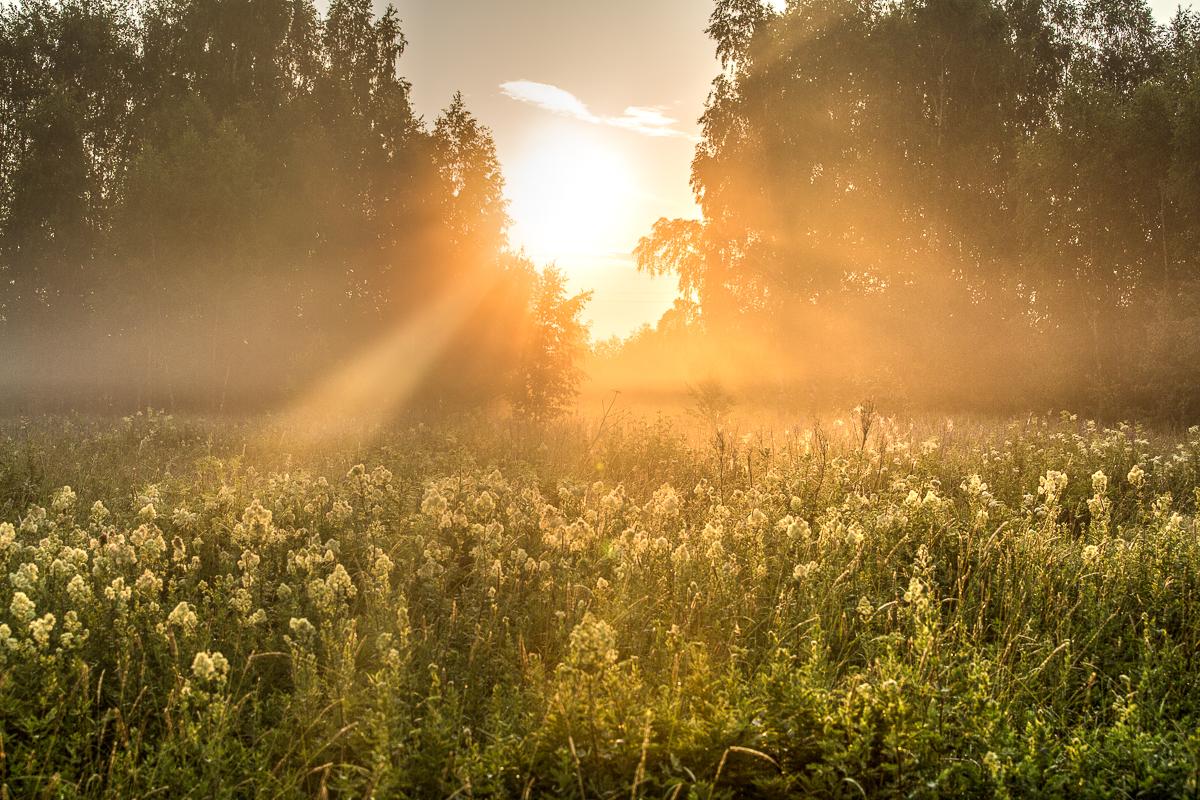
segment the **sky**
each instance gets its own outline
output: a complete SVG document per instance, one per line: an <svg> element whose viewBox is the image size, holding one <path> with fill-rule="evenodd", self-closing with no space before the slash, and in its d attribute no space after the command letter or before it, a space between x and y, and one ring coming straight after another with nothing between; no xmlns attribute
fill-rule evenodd
<svg viewBox="0 0 1200 800"><path fill-rule="evenodd" d="M509 237L540 264L555 262L567 275L572 289L594 291L585 315L597 340L631 333L642 324L656 321L676 297L673 278L653 278L636 272L630 251L659 217L698 217L689 183L691 157L700 130L697 123L717 67L711 43L703 33L712 5L706 0L487 0L399 0L397 6L409 44L400 69L412 83L416 109L431 122L456 90L461 90L472 113L492 129L505 177L513 225Z"/></svg>
<svg viewBox="0 0 1200 800"><path fill-rule="evenodd" d="M654 323L675 297L674 279L637 273L630 251L659 217L699 217L689 184L690 163L699 132L698 120L718 68L712 45L703 32L713 5L709 0L395 0L409 44L400 69L412 83L415 108L431 123L456 90L463 93L470 111L492 130L506 179L512 225L509 239L541 265L553 262L563 269L573 290L594 292L585 315L595 340L627 335L646 323ZM1175 0L1150 0L1158 19L1166 21L1179 5Z"/></svg>

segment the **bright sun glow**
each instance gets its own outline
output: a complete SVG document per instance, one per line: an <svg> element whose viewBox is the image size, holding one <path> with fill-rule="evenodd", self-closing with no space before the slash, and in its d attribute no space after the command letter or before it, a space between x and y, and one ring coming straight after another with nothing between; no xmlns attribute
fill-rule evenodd
<svg viewBox="0 0 1200 800"><path fill-rule="evenodd" d="M550 135L540 137L509 167L507 190L513 224L510 234L513 241L537 262L557 261L563 269L572 270L572 259L628 252L636 238L637 224L631 215L636 190L629 168L620 153L597 137L581 133L565 137L560 130Z"/></svg>

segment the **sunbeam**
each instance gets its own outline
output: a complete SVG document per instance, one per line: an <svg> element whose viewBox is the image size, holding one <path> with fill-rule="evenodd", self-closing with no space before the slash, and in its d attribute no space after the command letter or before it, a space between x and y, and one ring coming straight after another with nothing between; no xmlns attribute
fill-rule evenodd
<svg viewBox="0 0 1200 800"><path fill-rule="evenodd" d="M282 431L299 446L314 446L329 442L351 430L370 430L402 408L440 357L463 323L486 298L495 281L482 278L462 281L332 373L320 379L282 415Z"/></svg>

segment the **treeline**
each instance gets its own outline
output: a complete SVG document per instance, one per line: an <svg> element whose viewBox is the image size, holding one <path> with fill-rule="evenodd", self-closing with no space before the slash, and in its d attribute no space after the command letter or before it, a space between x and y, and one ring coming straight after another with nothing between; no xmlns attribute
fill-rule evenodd
<svg viewBox="0 0 1200 800"><path fill-rule="evenodd" d="M722 368L750 386L800 386L810 393L875 392L924 403L1026 406L1056 402L1110 415L1136 408L1180 417L1200 411L1200 19L1182 10L1166 25L1157 24L1144 0L903 0L895 1L793 0L778 14L756 0L719 0L708 28L723 68L712 87L691 178L705 221L661 220L637 248L643 270L676 273L685 301L623 352L626 365L687 353L728 355Z"/></svg>
<svg viewBox="0 0 1200 800"><path fill-rule="evenodd" d="M394 8L376 16L369 0L331 0L323 17L308 0L24 0L0 6L0 380L6 399L215 406L269 402L294 393L398 326L424 324L419 339L442 350L420 385L430 401L487 398L511 383L533 333L538 287L547 288L528 262L507 251L503 180L490 134L456 96L431 126L415 114L399 63L407 43ZM439 319L418 312L443 309Z"/></svg>

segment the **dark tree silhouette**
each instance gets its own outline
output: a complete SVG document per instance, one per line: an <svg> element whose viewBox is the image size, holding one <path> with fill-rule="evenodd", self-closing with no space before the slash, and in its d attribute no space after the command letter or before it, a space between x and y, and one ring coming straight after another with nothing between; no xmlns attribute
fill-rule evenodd
<svg viewBox="0 0 1200 800"><path fill-rule="evenodd" d="M989 403L1063 402L1113 412L1125 405L1200 413L1196 383L1174 367L1187 343L1200 261L1196 135L1200 23L1186 10L1165 26L1156 25L1144 0L910 0L885 4L793 0L782 13L754 0L719 0L709 29L722 65L706 107L691 175L703 222L661 220L636 250L642 270L677 273L681 294L697 303L697 327L720 343L760 334L776 370L802 370L809 379L829 385L900 373L913 399L978 400Z"/></svg>
<svg viewBox="0 0 1200 800"><path fill-rule="evenodd" d="M454 337L424 387L431 397L482 400L502 394L517 363L517 343L497 341L497 333L531 326L533 265L508 252L503 178L490 131L473 117L458 94L431 128L415 114L399 63L407 43L394 8L375 15L369 0L333 0L322 17L310 0L23 0L0 6L0 331L4 344L0 383L16 398L222 405L237 399L258 403L287 396L465 283L489 287Z"/></svg>

